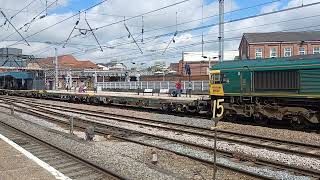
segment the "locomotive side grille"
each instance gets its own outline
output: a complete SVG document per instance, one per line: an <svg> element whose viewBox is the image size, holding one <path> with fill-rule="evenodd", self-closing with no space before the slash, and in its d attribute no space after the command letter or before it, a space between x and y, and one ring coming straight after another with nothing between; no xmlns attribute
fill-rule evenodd
<svg viewBox="0 0 320 180"><path fill-rule="evenodd" d="M299 88L299 84L298 82L299 76L297 71L265 71L263 72L254 72L254 77L255 89L258 90L275 90L288 89L295 90Z"/></svg>
<svg viewBox="0 0 320 180"><path fill-rule="evenodd" d="M300 92L303 93L320 93L320 73L319 69L314 69L316 70L300 70Z"/></svg>

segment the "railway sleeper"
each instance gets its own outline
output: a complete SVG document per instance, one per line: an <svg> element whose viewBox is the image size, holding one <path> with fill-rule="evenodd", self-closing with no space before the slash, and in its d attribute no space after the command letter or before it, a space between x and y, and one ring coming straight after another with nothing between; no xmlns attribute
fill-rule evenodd
<svg viewBox="0 0 320 180"><path fill-rule="evenodd" d="M257 160L257 159L251 156L246 155L241 153L234 153L233 152L232 157L240 161L251 162L255 163Z"/></svg>

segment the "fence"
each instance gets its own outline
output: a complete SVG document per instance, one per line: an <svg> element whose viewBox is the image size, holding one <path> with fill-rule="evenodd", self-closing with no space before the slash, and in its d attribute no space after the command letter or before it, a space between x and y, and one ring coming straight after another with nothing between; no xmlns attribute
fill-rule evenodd
<svg viewBox="0 0 320 180"><path fill-rule="evenodd" d="M104 89L153 89L175 89L175 81L142 81L138 82L136 81L134 82L99 82L98 81L97 86L101 87ZM209 81L192 81L191 84L191 89L194 91L208 91L209 89ZM182 88L184 89L188 89L189 83L188 81L182 81Z"/></svg>

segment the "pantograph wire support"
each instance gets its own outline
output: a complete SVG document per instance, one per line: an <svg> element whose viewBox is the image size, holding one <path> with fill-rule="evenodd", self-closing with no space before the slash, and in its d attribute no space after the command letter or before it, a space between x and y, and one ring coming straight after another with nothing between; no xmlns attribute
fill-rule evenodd
<svg viewBox="0 0 320 180"><path fill-rule="evenodd" d="M20 13L30 6L30 5L36 1L37 0L34 0L32 1L20 10L16 13L10 17L10 21L11 20L15 17ZM5 24L0 25L0 27L2 27L6 25L7 21L6 19L4 23Z"/></svg>
<svg viewBox="0 0 320 180"><path fill-rule="evenodd" d="M142 38L141 39L142 44L144 40L144 18L142 15L142 25L141 36Z"/></svg>
<svg viewBox="0 0 320 180"><path fill-rule="evenodd" d="M96 41L99 46L101 51L103 52L103 50L95 34L93 29L91 27L88 21L87 22L86 13L85 11L85 20L87 24L87 25L89 28L89 29L92 33Z"/></svg>
<svg viewBox="0 0 320 180"><path fill-rule="evenodd" d="M39 13L34 17L33 17L31 21L25 24L21 27L18 29L20 30L25 27L27 28L23 31L27 32L29 29L32 23L36 20L38 19L36 18L41 19L45 18L48 14L47 13L48 8L50 8L53 4L57 2L59 0L55 0L55 1L49 4L49 7L46 2L46 8ZM40 15L43 13L45 12L45 14L44 15Z"/></svg>
<svg viewBox="0 0 320 180"><path fill-rule="evenodd" d="M64 44L63 47L64 49L66 46L66 45L71 38L76 37L80 35L87 35L88 32L91 32L95 39L95 40L97 43L101 51L103 52L103 49L101 45L98 40L97 36L95 35L94 31L91 27L86 17L86 11L85 14L85 21L89 29L79 28L78 27L78 23L79 25L81 13L79 11L79 15L78 19L75 24L67 39ZM72 37L71 36L76 29L78 30L80 34L76 35Z"/></svg>
<svg viewBox="0 0 320 180"><path fill-rule="evenodd" d="M202 48L202 57L204 57L204 34L202 29L201 39L202 38L201 42ZM201 22L201 26L203 26L203 10L204 6L203 8L203 1L202 4L202 15Z"/></svg>
<svg viewBox="0 0 320 180"><path fill-rule="evenodd" d="M82 13L79 13L79 15L78 19L75 24L73 28L68 37L63 46L64 49L66 45L70 39L71 36L74 31L77 27L80 21L80 14Z"/></svg>
<svg viewBox="0 0 320 180"><path fill-rule="evenodd" d="M2 10L1 13L9 24L14 28L14 29L20 36L27 44L29 47L30 45L28 42L16 28L6 16Z"/></svg>
<svg viewBox="0 0 320 180"><path fill-rule="evenodd" d="M178 25L177 14L178 14L176 11L176 30L173 36L170 40L162 54L163 55L164 55L166 51L172 42L175 43L175 37L177 36L178 32Z"/></svg>
<svg viewBox="0 0 320 180"><path fill-rule="evenodd" d="M141 54L143 54L143 52L139 45L138 44L135 39L132 35L130 31L125 22L125 16L124 19L124 25L126 29L129 34L128 38L130 38L131 37L136 45L140 51Z"/></svg>

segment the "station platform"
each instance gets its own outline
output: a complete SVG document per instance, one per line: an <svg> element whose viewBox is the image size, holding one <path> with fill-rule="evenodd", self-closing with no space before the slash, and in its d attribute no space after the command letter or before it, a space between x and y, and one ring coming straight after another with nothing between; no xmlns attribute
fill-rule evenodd
<svg viewBox="0 0 320 180"><path fill-rule="evenodd" d="M99 96L118 97L138 98L155 99L163 100L182 101L191 101L203 98L208 97L208 95L191 95L191 97L187 96L184 94L181 95L181 97L175 97L169 96L166 94L162 94L158 95L158 93L154 93L153 95L150 93L145 93L143 96L143 93L140 93L139 95L135 92L118 92L104 91L100 91L95 93L94 91L89 91L85 93L81 93L72 91L61 90L57 91L51 90L46 91L49 93L74 94L77 95L95 95Z"/></svg>
<svg viewBox="0 0 320 180"><path fill-rule="evenodd" d="M47 179L45 180L62 179L66 179L58 175L57 171L51 168L47 165L49 168L42 166L47 166L44 162L36 158L30 154L26 153L27 151L24 152L22 148L6 138L0 134L0 180L18 180L25 179L40 180Z"/></svg>

